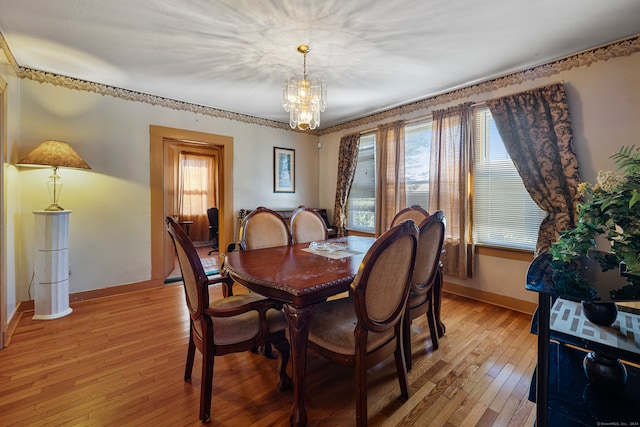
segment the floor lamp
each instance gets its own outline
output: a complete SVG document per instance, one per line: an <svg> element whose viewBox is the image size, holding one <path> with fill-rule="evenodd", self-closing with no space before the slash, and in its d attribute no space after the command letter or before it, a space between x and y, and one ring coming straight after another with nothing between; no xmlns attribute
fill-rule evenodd
<svg viewBox="0 0 640 427"><path fill-rule="evenodd" d="M59 318L70 314L72 310L69 305L69 215L72 211L63 209L58 203L62 188L62 184L57 172L60 167L71 168L90 169L90 167L66 142L48 140L43 142L23 159L18 162L18 166L33 167L53 167L53 172L47 185L49 192L51 203L46 209L33 211L35 218L34 239L35 237L34 282L34 320L47 320Z"/></svg>

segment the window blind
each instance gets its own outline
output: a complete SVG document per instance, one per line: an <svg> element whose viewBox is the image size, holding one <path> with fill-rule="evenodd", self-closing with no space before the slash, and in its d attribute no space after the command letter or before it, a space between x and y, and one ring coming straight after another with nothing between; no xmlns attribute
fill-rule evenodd
<svg viewBox="0 0 640 427"><path fill-rule="evenodd" d="M376 174L375 151L375 133L361 135L355 174L350 193L348 203L348 216L347 221L349 229L367 232L375 232L375 196Z"/></svg>
<svg viewBox="0 0 640 427"><path fill-rule="evenodd" d="M480 107L474 113L474 147L475 151L474 186L473 235L475 243L495 246L534 250L536 243L540 224L547 213L538 207L529 195L505 148L488 107Z"/></svg>

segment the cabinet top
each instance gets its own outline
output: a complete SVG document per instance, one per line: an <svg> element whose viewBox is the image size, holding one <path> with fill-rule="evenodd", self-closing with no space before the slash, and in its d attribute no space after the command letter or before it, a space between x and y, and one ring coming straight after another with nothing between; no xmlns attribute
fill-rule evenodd
<svg viewBox="0 0 640 427"><path fill-rule="evenodd" d="M547 252L536 257L530 265L527 274L526 289L576 301L584 300L593 301L627 301L640 300L640 276L630 274L622 270L614 256L605 252L591 250L587 256L580 256L568 263L553 260L552 256Z"/></svg>

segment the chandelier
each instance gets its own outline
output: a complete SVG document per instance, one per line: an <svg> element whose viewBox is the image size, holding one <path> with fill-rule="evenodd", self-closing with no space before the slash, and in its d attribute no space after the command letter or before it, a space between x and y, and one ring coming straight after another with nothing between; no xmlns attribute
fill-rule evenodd
<svg viewBox="0 0 640 427"><path fill-rule="evenodd" d="M326 105L326 82L315 76L311 75L307 75L306 66L306 56L310 49L309 45L299 45L296 50L304 55L304 69L303 74L293 75L284 80L283 87L282 104L285 110L290 113L290 125L293 129L297 128L303 130L310 129L314 129L320 125L320 112L324 112Z"/></svg>

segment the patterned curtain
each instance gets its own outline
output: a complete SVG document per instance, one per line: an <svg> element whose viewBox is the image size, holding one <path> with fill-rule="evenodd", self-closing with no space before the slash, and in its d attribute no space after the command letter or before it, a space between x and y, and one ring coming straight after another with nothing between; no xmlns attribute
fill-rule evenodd
<svg viewBox="0 0 640 427"><path fill-rule="evenodd" d="M405 122L401 120L393 123L378 126L376 137L376 147L378 168L376 192L376 237L390 228L392 220L397 212L406 206L405 175L404 150L404 136Z"/></svg>
<svg viewBox="0 0 640 427"><path fill-rule="evenodd" d="M333 223L338 229L338 236L346 236L348 198L355 174L360 140L360 133L354 134L343 136L340 143L338 162L337 185L333 219Z"/></svg>
<svg viewBox="0 0 640 427"><path fill-rule="evenodd" d="M536 254L546 251L557 238L561 232L574 227L577 219L576 205L578 201L577 187L580 182L577 159L573 145L573 136L566 94L563 84L559 83L493 100L487 102L505 146L531 197L547 214L540 227L536 249Z"/></svg>
<svg viewBox="0 0 640 427"><path fill-rule="evenodd" d="M470 190L471 170L473 163L473 147L471 141L472 108L470 102L459 106L433 112L432 140L429 185L430 189L429 206L431 211L442 210L446 219L445 236L441 258L445 274L464 279L473 275L473 246L471 238L471 209Z"/></svg>

